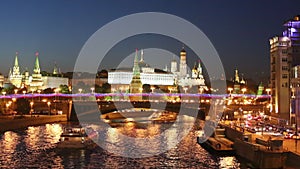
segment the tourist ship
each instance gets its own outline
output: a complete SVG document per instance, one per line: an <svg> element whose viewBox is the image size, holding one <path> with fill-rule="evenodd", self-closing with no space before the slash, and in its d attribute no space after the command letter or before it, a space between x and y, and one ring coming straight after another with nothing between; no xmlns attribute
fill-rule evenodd
<svg viewBox="0 0 300 169"><path fill-rule="evenodd" d="M85 130L81 126L77 126L75 127L68 127L64 128L63 133L61 134L59 142L57 144L57 148L87 148L94 145L94 143L89 136L94 137L97 135L96 131L90 132L89 131L89 135L87 135Z"/></svg>
<svg viewBox="0 0 300 169"><path fill-rule="evenodd" d="M217 128L214 134L214 136L208 137L204 136L206 135L198 136L197 139L197 143L201 145L201 147L202 147L214 153L222 155L222 154L226 155L230 154L234 154L233 143L233 142L229 140L222 134L219 134L224 132L224 129Z"/></svg>

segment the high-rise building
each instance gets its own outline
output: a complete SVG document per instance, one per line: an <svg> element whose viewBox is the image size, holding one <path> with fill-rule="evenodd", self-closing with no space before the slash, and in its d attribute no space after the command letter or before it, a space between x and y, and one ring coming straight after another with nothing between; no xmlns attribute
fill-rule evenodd
<svg viewBox="0 0 300 169"><path fill-rule="evenodd" d="M292 103L293 96L292 91L294 91L293 87L298 85L294 84L295 80L293 80L292 71L294 67L300 65L300 25L299 16L297 16L292 19L284 23L284 29L283 33L281 37L275 36L269 40L270 44L270 78L271 96L272 94L271 100L272 106L270 110L272 114L282 119L286 120L289 124L293 124L295 120L291 119L294 113Z"/></svg>
<svg viewBox="0 0 300 169"><path fill-rule="evenodd" d="M270 41L270 70L271 68L270 84L272 97L271 99L272 105L271 112L275 115L282 119L289 120L290 109L289 98L290 100L289 85L289 65L288 61L289 59L288 52L287 52L290 45L290 42L288 37L273 37Z"/></svg>

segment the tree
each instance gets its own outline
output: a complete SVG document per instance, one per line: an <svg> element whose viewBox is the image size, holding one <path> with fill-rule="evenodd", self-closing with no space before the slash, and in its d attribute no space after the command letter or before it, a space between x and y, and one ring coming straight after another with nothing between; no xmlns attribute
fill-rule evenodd
<svg viewBox="0 0 300 169"><path fill-rule="evenodd" d="M148 84L143 84L142 88L143 86L143 93L150 93L151 91L151 86Z"/></svg>
<svg viewBox="0 0 300 169"><path fill-rule="evenodd" d="M101 93L101 86L100 86L96 84L95 85L95 93Z"/></svg>
<svg viewBox="0 0 300 169"><path fill-rule="evenodd" d="M102 86L102 93L111 93L111 85L108 83L104 83Z"/></svg>
<svg viewBox="0 0 300 169"><path fill-rule="evenodd" d="M70 93L69 88L67 85L60 85L59 88L60 88L60 92L64 94L69 94Z"/></svg>
<svg viewBox="0 0 300 169"><path fill-rule="evenodd" d="M143 84L142 89L143 87L143 91L141 92L146 93L150 93L151 91L151 86L148 84ZM149 96L142 96L142 99L145 100L149 100Z"/></svg>
<svg viewBox="0 0 300 169"><path fill-rule="evenodd" d="M16 86L12 85L11 85L6 88L4 88L0 91L2 92L6 92L6 94L14 94L14 89L17 89Z"/></svg>
<svg viewBox="0 0 300 169"><path fill-rule="evenodd" d="M21 98L19 99L17 99L16 104L17 105L16 110L17 112L23 114L21 115L25 114L29 114L30 110L30 104L28 100L29 99Z"/></svg>
<svg viewBox="0 0 300 169"><path fill-rule="evenodd" d="M43 93L48 94L54 93L54 89L50 88L46 88L43 92Z"/></svg>

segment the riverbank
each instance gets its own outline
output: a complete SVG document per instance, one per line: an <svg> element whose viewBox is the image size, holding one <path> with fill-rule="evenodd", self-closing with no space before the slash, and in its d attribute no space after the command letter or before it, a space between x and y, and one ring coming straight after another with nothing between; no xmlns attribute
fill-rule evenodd
<svg viewBox="0 0 300 169"><path fill-rule="evenodd" d="M237 156L241 157L249 162L257 168L299 168L298 160L300 160L300 156L297 152L291 151L294 144L284 144L292 140L286 140L282 138L276 136L255 134L244 131L239 128L232 128L225 124L221 124L222 128L225 128L225 136L234 142L234 149Z"/></svg>
<svg viewBox="0 0 300 169"><path fill-rule="evenodd" d="M53 115L49 116L49 115L30 116L26 115L28 116L3 116L1 117L0 115L0 132L2 132L19 129L26 128L26 127L40 125L49 123L62 122L66 122L67 120L67 119L66 115Z"/></svg>

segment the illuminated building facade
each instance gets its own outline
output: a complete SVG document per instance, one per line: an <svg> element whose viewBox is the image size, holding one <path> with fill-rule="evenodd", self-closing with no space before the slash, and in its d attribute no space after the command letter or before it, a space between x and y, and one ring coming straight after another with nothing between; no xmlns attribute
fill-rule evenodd
<svg viewBox="0 0 300 169"><path fill-rule="evenodd" d="M200 61L192 70L192 75L190 76L187 72L186 56L186 52L183 48L180 52L180 58L179 69L177 69L177 63L174 58L171 62L171 71L169 71L153 68L144 62L143 51L141 51L141 58L138 64L140 71L140 79L143 84L148 84L154 86L154 85L159 86L172 86L177 83L180 86L199 86L206 89L205 81L202 73L202 69ZM112 85L112 88L118 89L119 88L128 88L129 83L130 84L134 74L131 68L122 68L120 69L113 69L108 72L108 83Z"/></svg>
<svg viewBox="0 0 300 169"><path fill-rule="evenodd" d="M11 68L8 77L8 81L12 84L18 88L26 87L29 91L34 91L40 89L42 90L48 88L56 88L60 86L58 85L68 85L68 78L61 77L55 76L57 77L46 76L42 76L41 71L39 60L39 55L37 51L35 55L36 56L35 61L33 72L31 76L30 75L28 70L26 70L22 73L21 73L19 64L18 59L18 54L17 52L15 58L13 68L12 70ZM57 69L54 69L53 74L53 75L57 75Z"/></svg>
<svg viewBox="0 0 300 169"><path fill-rule="evenodd" d="M8 78L11 83L18 88L20 88L22 84L22 76L20 72L19 62L18 61L18 52L16 52L16 54L13 67L12 71L11 69L10 69Z"/></svg>
<svg viewBox="0 0 300 169"><path fill-rule="evenodd" d="M299 86L298 80L298 75L295 73L299 67L300 63L300 16L295 16L294 18L284 23L285 28L283 32L282 37L273 37L270 41L270 62L271 74L270 78L271 85L270 83L272 97L271 100L272 104L271 111L273 113L280 118L284 119L291 124L295 124L295 116L296 111L295 104L295 91L297 90L297 86Z"/></svg>
<svg viewBox="0 0 300 169"><path fill-rule="evenodd" d="M40 66L38 56L39 55L37 51L36 54L36 58L34 67L33 72L33 73L30 80L29 81L28 88L29 86L30 90L35 90L42 89L43 85L43 81L40 69Z"/></svg>
<svg viewBox="0 0 300 169"><path fill-rule="evenodd" d="M289 118L290 107L289 104L290 95L289 91L289 68L288 59L289 61L288 53L288 49L290 46L290 42L288 37L273 37L270 41L270 57L271 79L270 78L271 85L270 83L272 98L271 97L272 103L272 105L271 112L275 113L279 117L288 120Z"/></svg>
<svg viewBox="0 0 300 169"><path fill-rule="evenodd" d="M141 51L141 58L137 66L139 67L140 75L139 74L142 85L143 84L155 85L160 86L169 86L174 84L174 80L176 77L176 75L170 72L168 72L158 69L150 67L149 65L144 62L143 55L143 51ZM128 86L131 82L133 78L134 74L132 68L122 68L118 69L113 69L109 71L108 72L108 83L112 85L112 88L118 88L122 87L124 88L128 88ZM137 52L135 56L135 60L137 56L138 58Z"/></svg>
<svg viewBox="0 0 300 169"><path fill-rule="evenodd" d="M3 87L4 81L4 77L1 73L0 75L0 87Z"/></svg>

